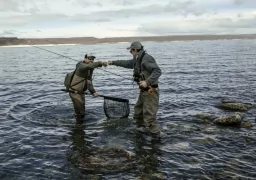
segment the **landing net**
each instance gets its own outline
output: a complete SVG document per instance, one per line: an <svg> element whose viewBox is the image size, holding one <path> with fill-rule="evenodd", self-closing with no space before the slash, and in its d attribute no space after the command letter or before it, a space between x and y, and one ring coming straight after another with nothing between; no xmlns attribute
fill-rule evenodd
<svg viewBox="0 0 256 180"><path fill-rule="evenodd" d="M104 111L105 115L109 118L125 118L129 116L130 111L129 104L129 100L127 99L117 98L115 97L103 96L104 98Z"/></svg>

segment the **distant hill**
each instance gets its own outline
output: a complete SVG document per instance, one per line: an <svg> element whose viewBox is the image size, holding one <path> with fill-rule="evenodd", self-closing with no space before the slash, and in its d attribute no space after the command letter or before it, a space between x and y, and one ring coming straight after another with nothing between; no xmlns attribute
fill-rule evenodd
<svg viewBox="0 0 256 180"><path fill-rule="evenodd" d="M16 37L0 37L0 46L17 45L36 45L55 44L93 44L97 43L98 39L93 37L80 37L62 38L26 38L20 39Z"/></svg>
<svg viewBox="0 0 256 180"><path fill-rule="evenodd" d="M20 39L16 37L0 37L0 46L19 45L35 45L56 44L91 44L112 43L124 42L141 41L154 41L158 42L171 41L182 41L203 40L208 40L233 39L256 39L256 34L239 34L237 35L186 35L164 36L158 36L136 37L117 37L105 38L85 37L81 37L59 38L24 38Z"/></svg>

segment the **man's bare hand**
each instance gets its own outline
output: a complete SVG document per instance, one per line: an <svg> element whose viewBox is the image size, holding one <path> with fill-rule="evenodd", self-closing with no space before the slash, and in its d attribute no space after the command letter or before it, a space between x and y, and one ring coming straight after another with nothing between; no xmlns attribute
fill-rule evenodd
<svg viewBox="0 0 256 180"><path fill-rule="evenodd" d="M98 95L98 93L96 92L92 94L94 95L92 96L97 97Z"/></svg>
<svg viewBox="0 0 256 180"><path fill-rule="evenodd" d="M104 67L108 66L108 62L102 62L102 64Z"/></svg>
<svg viewBox="0 0 256 180"><path fill-rule="evenodd" d="M140 87L145 88L148 86L146 82L147 81L140 81Z"/></svg>

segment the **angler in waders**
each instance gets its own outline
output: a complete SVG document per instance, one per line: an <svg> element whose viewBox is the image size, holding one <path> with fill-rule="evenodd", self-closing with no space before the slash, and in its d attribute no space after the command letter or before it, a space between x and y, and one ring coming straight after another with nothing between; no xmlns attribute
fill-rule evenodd
<svg viewBox="0 0 256 180"><path fill-rule="evenodd" d="M95 90L92 83L92 77L94 68L105 66L106 66L106 63L100 62L94 62L95 56L87 56L87 54L86 54L83 61L77 63L76 68L74 71L66 75L64 85L65 85L73 104L75 112L75 115L77 122L82 122L85 115L85 91L88 89L90 93L94 96L98 96L98 94Z"/></svg>
<svg viewBox="0 0 256 180"><path fill-rule="evenodd" d="M159 97L158 80L161 75L161 70L152 56L146 53L141 43L137 41L135 41L127 48L133 56L133 60L125 60L109 61L107 65L114 65L126 68L133 69L134 71L133 75L135 80L139 86L140 90L140 94L136 104L134 108L134 119L136 120L137 130L144 131L145 127L148 127L150 132L154 138L160 138L160 134L162 136L163 133L161 133L159 124L156 119L156 115L159 107Z"/></svg>

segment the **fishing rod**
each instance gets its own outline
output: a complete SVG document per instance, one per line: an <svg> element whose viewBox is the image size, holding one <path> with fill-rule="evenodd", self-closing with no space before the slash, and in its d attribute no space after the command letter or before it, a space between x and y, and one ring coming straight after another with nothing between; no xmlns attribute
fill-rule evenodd
<svg viewBox="0 0 256 180"><path fill-rule="evenodd" d="M68 56L65 56L61 54L54 52L43 48L37 47L39 46L29 45L35 48L37 48L51 53L64 57L75 61L77 62L79 61ZM99 70L101 70L109 73L123 78L127 80L132 80L119 74L115 73L102 69Z"/></svg>
<svg viewBox="0 0 256 180"><path fill-rule="evenodd" d="M72 58L68 56L65 56L61 54L48 50L47 50L43 48L38 47L33 45L30 46L46 51L60 56L76 61L77 62L78 62L77 60ZM115 73L102 69L99 70L101 70L107 72L111 74L113 74L117 76L121 77L127 80L132 80L119 74ZM153 92L153 91L151 86L149 86L149 89L148 91L151 95ZM48 41L53 44L59 44L57 43L52 41L46 40L47 41ZM132 84L133 84L134 87L134 80Z"/></svg>
<svg viewBox="0 0 256 180"><path fill-rule="evenodd" d="M35 48L37 48L51 53L64 57L69 58L69 59L77 61L77 60L74 59L70 57L62 55L63 54L56 53L52 51L44 49L45 48L41 48L33 45L29 45Z"/></svg>
<svg viewBox="0 0 256 180"><path fill-rule="evenodd" d="M77 60L72 58L68 56L65 56L61 54L48 50L47 50L43 48L38 47L33 45L30 46L46 51L60 56L73 60L77 62ZM127 80L132 80L119 74L115 73L102 69L99 69L106 72L107 72L111 74L113 74L117 76L121 77ZM148 92L151 94L153 93L153 91L151 87L150 87ZM132 84L135 85L133 84L134 82L134 80L133 82ZM55 42L54 44L56 44Z"/></svg>

